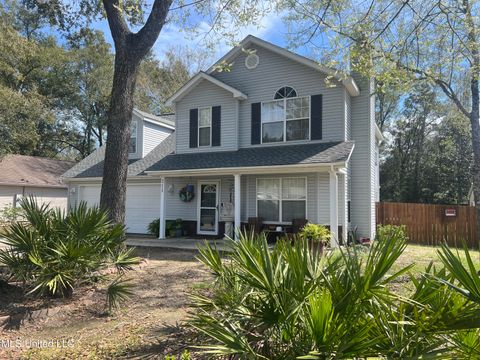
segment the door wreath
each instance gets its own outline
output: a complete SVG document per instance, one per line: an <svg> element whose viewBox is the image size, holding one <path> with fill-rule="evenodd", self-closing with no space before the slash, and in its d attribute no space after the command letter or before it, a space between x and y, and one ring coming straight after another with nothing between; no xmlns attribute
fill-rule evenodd
<svg viewBox="0 0 480 360"><path fill-rule="evenodd" d="M184 187L179 191L179 196L182 202L190 202L194 197L194 189L193 185L188 185Z"/></svg>

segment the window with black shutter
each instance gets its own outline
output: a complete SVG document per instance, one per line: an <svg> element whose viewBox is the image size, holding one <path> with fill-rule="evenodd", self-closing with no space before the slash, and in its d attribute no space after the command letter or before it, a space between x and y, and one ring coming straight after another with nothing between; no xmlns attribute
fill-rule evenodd
<svg viewBox="0 0 480 360"><path fill-rule="evenodd" d="M215 106L213 107L212 108L212 143L211 141L212 146L220 146L221 144L221 107L219 106Z"/></svg>
<svg viewBox="0 0 480 360"><path fill-rule="evenodd" d="M190 120L189 133L190 131L189 138L189 144L190 148L194 148L198 147L198 109L194 108L196 109L190 109Z"/></svg>
<svg viewBox="0 0 480 360"><path fill-rule="evenodd" d="M312 95L311 98L311 140L318 140L322 139L322 126L323 128L322 122L323 98L321 94L319 95Z"/></svg>
<svg viewBox="0 0 480 360"><path fill-rule="evenodd" d="M261 136L261 103L259 102L257 103L252 103L251 106L251 143L252 145L256 144L260 144Z"/></svg>

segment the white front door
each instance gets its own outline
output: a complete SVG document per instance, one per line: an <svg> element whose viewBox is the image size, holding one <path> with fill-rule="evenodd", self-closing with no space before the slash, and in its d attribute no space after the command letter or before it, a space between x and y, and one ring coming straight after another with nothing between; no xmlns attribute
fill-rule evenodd
<svg viewBox="0 0 480 360"><path fill-rule="evenodd" d="M205 235L218 235L218 217L219 181L200 181L198 186L199 192L198 205L197 228L197 233Z"/></svg>

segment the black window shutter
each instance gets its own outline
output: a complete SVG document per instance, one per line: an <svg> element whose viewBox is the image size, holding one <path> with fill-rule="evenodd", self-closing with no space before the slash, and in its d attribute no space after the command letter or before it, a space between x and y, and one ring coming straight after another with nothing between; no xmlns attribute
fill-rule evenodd
<svg viewBox="0 0 480 360"><path fill-rule="evenodd" d="M312 95L311 98L311 140L318 140L322 139L322 106L323 108L322 100L323 102L321 93L320 95Z"/></svg>
<svg viewBox="0 0 480 360"><path fill-rule="evenodd" d="M252 103L251 106L251 144L260 144L261 136L261 103Z"/></svg>
<svg viewBox="0 0 480 360"><path fill-rule="evenodd" d="M216 106L212 107L212 146L220 146L221 144L221 106Z"/></svg>
<svg viewBox="0 0 480 360"><path fill-rule="evenodd" d="M194 148L198 147L198 109L194 108L196 109L190 109L190 138L189 142L190 148Z"/></svg>

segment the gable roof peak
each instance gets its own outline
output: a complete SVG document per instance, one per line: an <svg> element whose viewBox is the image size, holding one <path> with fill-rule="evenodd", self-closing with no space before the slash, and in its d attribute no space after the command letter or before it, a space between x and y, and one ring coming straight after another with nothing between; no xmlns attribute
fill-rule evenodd
<svg viewBox="0 0 480 360"><path fill-rule="evenodd" d="M173 95L166 101L166 106L172 106L173 103L179 100L189 93L201 80L205 80L210 82L219 87L231 93L232 93L233 98L243 100L247 99L247 95L238 90L231 86L223 82L203 71L200 71L195 75L186 83Z"/></svg>
<svg viewBox="0 0 480 360"><path fill-rule="evenodd" d="M250 34L249 34L236 46L228 52L208 69L206 73L211 74L216 71L219 64L229 61L245 48L253 44L254 45L262 47L268 50L314 69L328 76L332 76L343 84L349 92L351 96L358 96L360 92L358 86L352 77L343 75L338 70L322 65L316 61L298 54L262 39Z"/></svg>

